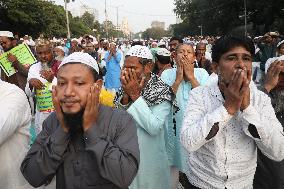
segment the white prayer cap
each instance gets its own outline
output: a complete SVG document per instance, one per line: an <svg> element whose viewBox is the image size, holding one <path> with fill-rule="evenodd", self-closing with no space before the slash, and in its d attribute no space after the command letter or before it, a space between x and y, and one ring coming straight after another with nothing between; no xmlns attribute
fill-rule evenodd
<svg viewBox="0 0 284 189"><path fill-rule="evenodd" d="M158 47L163 45L167 45L166 44L164 41L160 41L157 45L158 45Z"/></svg>
<svg viewBox="0 0 284 189"><path fill-rule="evenodd" d="M0 36L5 37L13 38L14 36L12 32L8 31L0 31Z"/></svg>
<svg viewBox="0 0 284 189"><path fill-rule="evenodd" d="M70 41L74 41L79 42L77 38L74 38Z"/></svg>
<svg viewBox="0 0 284 189"><path fill-rule="evenodd" d="M75 52L64 58L59 67L59 68L66 64L71 63L81 63L87 65L91 67L99 74L99 69L98 65L96 61L92 56L87 53L79 52Z"/></svg>
<svg viewBox="0 0 284 189"><path fill-rule="evenodd" d="M64 53L64 48L61 46L56 46L55 48L62 50Z"/></svg>
<svg viewBox="0 0 284 189"><path fill-rule="evenodd" d="M165 48L159 48L156 53L158 54L156 55L163 56L171 56L171 52Z"/></svg>
<svg viewBox="0 0 284 189"><path fill-rule="evenodd" d="M284 40L281 41L277 44L277 48L281 46L279 45L282 45L284 42Z"/></svg>
<svg viewBox="0 0 284 189"><path fill-rule="evenodd" d="M131 47L127 53L126 56L132 56L142 58L149 59L149 60L151 59L152 61L153 57L153 56L151 52L147 47L139 45L134 45L136 46Z"/></svg>

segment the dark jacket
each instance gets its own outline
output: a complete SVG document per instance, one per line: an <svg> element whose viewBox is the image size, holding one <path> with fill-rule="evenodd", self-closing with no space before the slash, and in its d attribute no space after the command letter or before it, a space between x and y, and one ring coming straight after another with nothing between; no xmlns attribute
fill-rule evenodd
<svg viewBox="0 0 284 189"><path fill-rule="evenodd" d="M139 162L139 149L135 121L127 112L103 106L100 106L98 119L97 123L85 132L79 132L71 138L69 134L64 132L57 119L55 113L51 114L43 123L43 129L37 137L35 142L32 146L22 163L21 170L24 176L33 187L38 187L49 183L56 174L56 189L109 189L128 188L137 173Z"/></svg>

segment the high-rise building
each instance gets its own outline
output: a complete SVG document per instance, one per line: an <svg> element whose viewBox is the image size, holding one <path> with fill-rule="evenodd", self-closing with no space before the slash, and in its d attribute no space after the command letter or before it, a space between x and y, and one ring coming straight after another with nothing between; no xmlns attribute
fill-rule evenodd
<svg viewBox="0 0 284 189"><path fill-rule="evenodd" d="M71 14L76 17L77 16L81 17L85 12L87 12L91 14L95 17L95 20L98 20L99 14L98 10L94 8L90 7L86 5L81 5L79 9L75 7L71 9L70 10Z"/></svg>
<svg viewBox="0 0 284 189"><path fill-rule="evenodd" d="M155 21L154 20L151 24L151 27L154 28L160 28L165 29L165 22Z"/></svg>

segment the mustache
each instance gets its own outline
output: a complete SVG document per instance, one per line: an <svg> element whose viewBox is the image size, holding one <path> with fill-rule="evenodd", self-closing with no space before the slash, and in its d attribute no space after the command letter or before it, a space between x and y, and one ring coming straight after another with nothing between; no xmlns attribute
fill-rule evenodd
<svg viewBox="0 0 284 189"><path fill-rule="evenodd" d="M75 103L80 102L80 100L71 98L64 98L59 100L61 101L59 102L64 103Z"/></svg>

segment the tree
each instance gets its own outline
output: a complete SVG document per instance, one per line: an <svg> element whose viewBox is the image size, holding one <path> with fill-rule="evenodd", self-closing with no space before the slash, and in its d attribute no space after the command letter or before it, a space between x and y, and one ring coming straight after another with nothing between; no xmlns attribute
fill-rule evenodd
<svg viewBox="0 0 284 189"><path fill-rule="evenodd" d="M155 28L151 28L145 29L147 30L142 33L142 37L145 38L149 39L150 38L157 39L161 39L161 38L169 35L169 32L163 29L158 27L153 27Z"/></svg>
<svg viewBox="0 0 284 189"><path fill-rule="evenodd" d="M95 19L94 15L89 13L89 12L86 11L82 16L81 18L84 24L90 28L91 29L93 28Z"/></svg>
<svg viewBox="0 0 284 189"><path fill-rule="evenodd" d="M236 28L244 25L244 1L230 0L175 0L175 10L176 14L180 16L183 20L183 24L175 25L174 27L175 34L178 31L184 32L185 28L190 32L187 33L200 34L198 26L202 26L204 34L220 35L232 32ZM247 13L248 23L251 23L253 25L252 30L253 34L257 34L266 32L271 30L275 28L276 23L279 23L278 27L279 31L284 32L283 27L283 19L284 17L283 4L282 0L269 0L271 1L263 0L254 1L252 0L247 0ZM260 29L263 24L263 31Z"/></svg>

